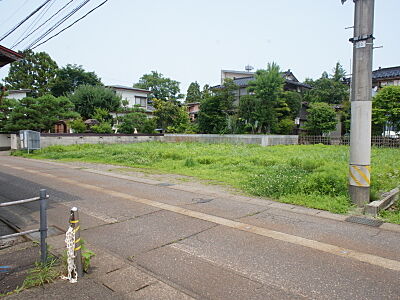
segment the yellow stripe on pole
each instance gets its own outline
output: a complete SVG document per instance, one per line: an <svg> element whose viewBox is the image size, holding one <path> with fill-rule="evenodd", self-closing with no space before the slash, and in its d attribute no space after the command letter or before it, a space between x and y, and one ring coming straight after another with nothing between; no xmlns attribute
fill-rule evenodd
<svg viewBox="0 0 400 300"><path fill-rule="evenodd" d="M362 185L352 173L350 171L350 175L353 180L358 186L362 186Z"/></svg>
<svg viewBox="0 0 400 300"><path fill-rule="evenodd" d="M75 244L79 243L81 239L82 238L77 238L79 239L75 240Z"/></svg>
<svg viewBox="0 0 400 300"><path fill-rule="evenodd" d="M80 226L77 226L74 230L75 234L80 228Z"/></svg>
<svg viewBox="0 0 400 300"><path fill-rule="evenodd" d="M79 223L79 220L71 220L70 223L73 224Z"/></svg>
<svg viewBox="0 0 400 300"><path fill-rule="evenodd" d="M360 168L356 166L352 166L359 174L365 181L366 182L367 182L369 186L370 183L370 179L364 174ZM365 169L367 169L366 167Z"/></svg>
<svg viewBox="0 0 400 300"><path fill-rule="evenodd" d="M349 172L350 178L350 185L362 187L369 187L370 185L370 166L355 165L351 165L350 168Z"/></svg>
<svg viewBox="0 0 400 300"><path fill-rule="evenodd" d="M77 251L81 249L81 245L77 247L73 250L76 251Z"/></svg>

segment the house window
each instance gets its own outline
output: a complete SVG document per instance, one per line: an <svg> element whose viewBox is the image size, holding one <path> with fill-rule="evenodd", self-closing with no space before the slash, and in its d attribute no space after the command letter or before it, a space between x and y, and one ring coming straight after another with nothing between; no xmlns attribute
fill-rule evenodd
<svg viewBox="0 0 400 300"><path fill-rule="evenodd" d="M141 107L146 107L147 98L145 97L143 97L135 96L135 104L138 105L143 106Z"/></svg>

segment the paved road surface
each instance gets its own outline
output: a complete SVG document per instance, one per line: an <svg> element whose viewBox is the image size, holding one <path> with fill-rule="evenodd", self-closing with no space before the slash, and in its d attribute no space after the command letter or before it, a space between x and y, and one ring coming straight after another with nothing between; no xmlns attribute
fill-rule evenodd
<svg viewBox="0 0 400 300"><path fill-rule="evenodd" d="M175 299L293 299L400 299L400 232L396 226L385 225L378 228L345 222L343 217L263 200L237 196L211 190L208 186L191 188L183 184L172 185L143 178L132 178L122 175L109 176L105 172L12 157L0 156L0 201L15 200L35 196L40 188L46 188L51 197L49 209L49 224L59 230L66 230L69 207L76 206L80 208L83 230L81 234L88 243L122 259L128 264L136 266L148 275L158 279L163 285L181 293ZM36 228L38 221L38 207L35 203L21 206L1 209L0 216L22 229ZM118 276L110 272L108 288L113 290L113 284L118 285ZM129 268L118 274L126 278L130 277ZM154 285L148 284L143 290L157 289Z"/></svg>

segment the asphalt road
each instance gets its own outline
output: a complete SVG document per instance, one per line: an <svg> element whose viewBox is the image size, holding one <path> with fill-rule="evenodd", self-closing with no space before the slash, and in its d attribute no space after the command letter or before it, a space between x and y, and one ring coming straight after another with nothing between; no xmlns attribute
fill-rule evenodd
<svg viewBox="0 0 400 300"><path fill-rule="evenodd" d="M49 224L54 228L64 232L67 228L69 207L76 206L80 209L83 230L81 234L87 242L136 264L149 274L197 299L400 299L400 232L345 222L340 218L324 218L322 212L297 208L257 199L249 199L222 193L210 193L208 186L192 188L177 184L172 185L139 178L115 177L61 164L53 164L10 157L0 156L0 202L21 199L37 195L40 188L46 188L51 198L49 209ZM0 216L21 229L35 228L38 224L38 204L32 203L0 210Z"/></svg>

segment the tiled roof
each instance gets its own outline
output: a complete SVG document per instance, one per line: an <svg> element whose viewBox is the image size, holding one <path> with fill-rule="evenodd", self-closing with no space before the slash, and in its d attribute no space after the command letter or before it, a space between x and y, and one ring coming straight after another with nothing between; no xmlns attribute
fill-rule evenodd
<svg viewBox="0 0 400 300"><path fill-rule="evenodd" d="M396 66L398 67L383 68L373 71L372 79L376 79L391 78L396 77L400 77L400 66Z"/></svg>
<svg viewBox="0 0 400 300"><path fill-rule="evenodd" d="M143 89L132 87L125 86L119 85L109 85L105 87L108 87L106 88L117 89L131 90L136 91L141 91L149 93L152 92L144 89Z"/></svg>
<svg viewBox="0 0 400 300"><path fill-rule="evenodd" d="M233 80L234 83L238 86L243 88L248 86L250 81L252 81L254 80L254 76L250 76L248 77L238 78ZM302 87L311 89L311 86L308 85L300 82L298 82L291 80L286 79L286 83ZM219 88L223 87L219 85L214 87L212 88Z"/></svg>

